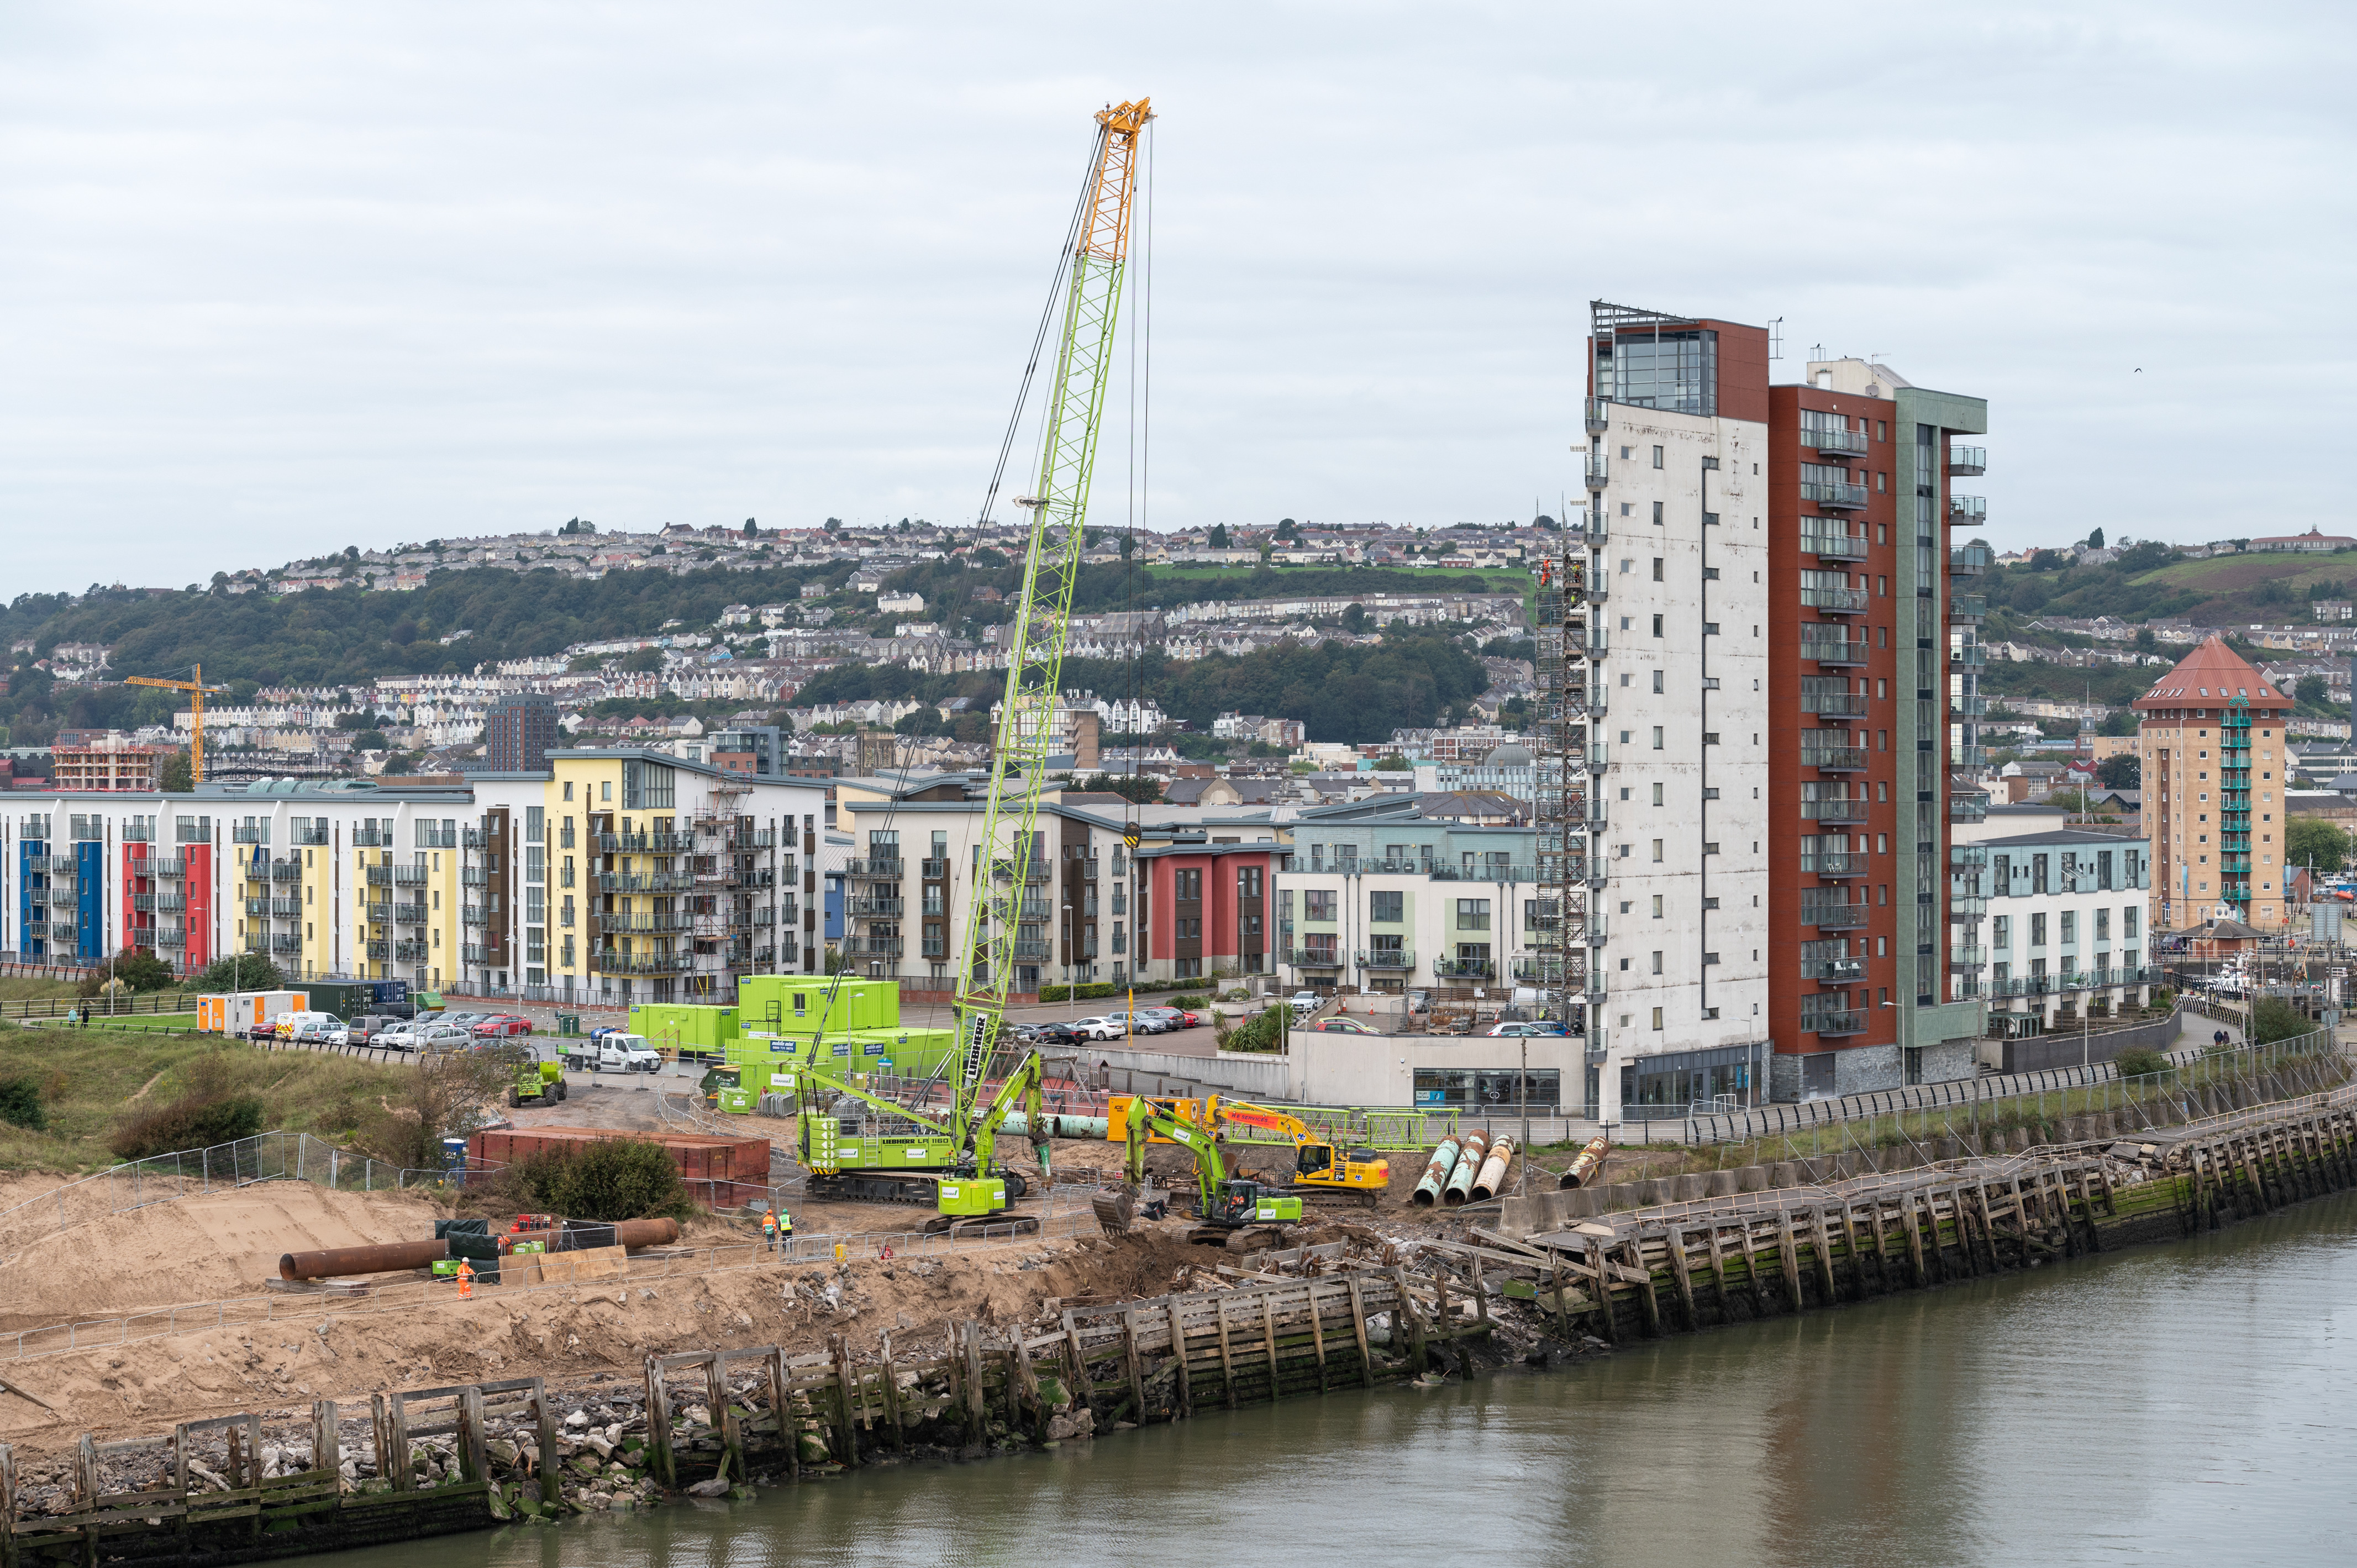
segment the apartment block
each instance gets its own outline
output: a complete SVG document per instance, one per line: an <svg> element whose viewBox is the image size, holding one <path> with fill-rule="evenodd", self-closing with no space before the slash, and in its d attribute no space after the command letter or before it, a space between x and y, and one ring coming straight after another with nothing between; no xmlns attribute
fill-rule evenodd
<svg viewBox="0 0 2357 1568"><path fill-rule="evenodd" d="M2151 960L2150 845L2143 839L2059 826L2023 833L2016 822L1999 816L1979 825L1957 825L1954 862L1986 879L1988 950L1959 955L1951 977L1957 994L1984 963L1989 976L1980 993L1987 998L1991 1024L2008 1036L2036 1035L2145 1003L2164 974Z"/></svg>
<svg viewBox="0 0 2357 1568"><path fill-rule="evenodd" d="M2181 929L2217 914L2261 928L2280 929L2288 923L2286 789L2291 764L2283 725L2293 702L2217 637L2205 639L2132 704L2139 715L2138 749L2142 772L2143 823L2152 843L2154 893L2164 931Z"/></svg>
<svg viewBox="0 0 2357 1568"><path fill-rule="evenodd" d="M193 971L231 952L263 953L301 978L404 978L424 988L599 1004L730 995L742 974L817 971L823 959L813 921L823 786L802 780L748 778L645 752L555 751L544 771L476 775L462 786L384 789L356 781L273 780L98 803L30 795L6 824L16 884L2 946L31 961L88 962L134 944Z"/></svg>

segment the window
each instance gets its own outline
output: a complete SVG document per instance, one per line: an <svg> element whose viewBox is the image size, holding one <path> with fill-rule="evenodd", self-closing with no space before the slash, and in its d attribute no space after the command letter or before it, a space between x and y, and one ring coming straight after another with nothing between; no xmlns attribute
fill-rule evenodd
<svg viewBox="0 0 2357 1568"><path fill-rule="evenodd" d="M1652 748L1657 750L1664 749L1664 726L1652 726Z"/></svg>
<svg viewBox="0 0 2357 1568"><path fill-rule="evenodd" d="M1664 918L1664 895L1652 895L1652 917L1657 919Z"/></svg>
<svg viewBox="0 0 2357 1568"><path fill-rule="evenodd" d="M545 820L544 808L537 806L526 807L526 818L524 842L529 844L540 844L545 843Z"/></svg>
<svg viewBox="0 0 2357 1568"><path fill-rule="evenodd" d="M1656 582L1664 582L1664 558L1655 557L1651 559L1652 579Z"/></svg>
<svg viewBox="0 0 2357 1568"><path fill-rule="evenodd" d="M1369 895L1369 920L1375 923L1398 923L1404 919L1404 894L1399 891L1376 891Z"/></svg>
<svg viewBox="0 0 2357 1568"><path fill-rule="evenodd" d="M1664 503L1659 500L1652 502L1652 521L1656 527L1664 524Z"/></svg>
<svg viewBox="0 0 2357 1568"><path fill-rule="evenodd" d="M2041 947L2047 945L2047 928L2048 917L2041 912L2030 916L2030 929L2029 946Z"/></svg>
<svg viewBox="0 0 2357 1568"><path fill-rule="evenodd" d="M2062 945L2074 945L2076 941L2076 911L2062 911L2060 916L2060 940Z"/></svg>
<svg viewBox="0 0 2357 1568"><path fill-rule="evenodd" d="M1652 841L1652 859L1653 863L1663 863L1664 859L1664 839L1656 838Z"/></svg>
<svg viewBox="0 0 2357 1568"><path fill-rule="evenodd" d="M1263 867L1239 867L1238 872L1238 896L1243 898L1258 898L1262 897L1263 876Z"/></svg>
<svg viewBox="0 0 2357 1568"><path fill-rule="evenodd" d="M2110 925L2111 919L2111 911L2107 908L2100 908L2094 911L2094 928L2093 938L2097 942L2109 941L2111 934Z"/></svg>
<svg viewBox="0 0 2357 1568"><path fill-rule="evenodd" d="M567 779L563 786L563 800L567 802L571 802L575 798L574 793L575 786L573 781Z"/></svg>
<svg viewBox="0 0 2357 1568"><path fill-rule="evenodd" d="M1329 889L1306 889L1303 894L1305 906L1304 914L1308 921L1334 921L1337 918L1338 893Z"/></svg>
<svg viewBox="0 0 2357 1568"><path fill-rule="evenodd" d="M1652 467L1655 469L1663 469L1665 465L1665 450L1663 446L1656 445L1652 447Z"/></svg>
<svg viewBox="0 0 2357 1568"><path fill-rule="evenodd" d="M1174 872L1174 898L1178 901L1200 900L1202 873L1200 869L1183 869Z"/></svg>
<svg viewBox="0 0 2357 1568"><path fill-rule="evenodd" d="M1652 804L1657 807L1663 806L1664 802L1664 793L1665 786L1661 782L1654 782L1652 786Z"/></svg>
<svg viewBox="0 0 2357 1568"><path fill-rule="evenodd" d="M2136 940L2140 934L2139 929L2140 911L2131 905L2123 908L2121 912L2121 935L2126 940Z"/></svg>
<svg viewBox="0 0 2357 1568"><path fill-rule="evenodd" d="M1652 691L1655 693L1664 693L1664 672L1660 671L1654 671L1651 672Z"/></svg>
<svg viewBox="0 0 2357 1568"><path fill-rule="evenodd" d="M1460 898L1457 900L1457 926L1458 929L1485 930L1490 929L1491 901L1487 899Z"/></svg>
<svg viewBox="0 0 2357 1568"><path fill-rule="evenodd" d="M1652 1026L1654 1031L1662 1031L1664 1027L1664 1008L1657 1006L1652 1009Z"/></svg>

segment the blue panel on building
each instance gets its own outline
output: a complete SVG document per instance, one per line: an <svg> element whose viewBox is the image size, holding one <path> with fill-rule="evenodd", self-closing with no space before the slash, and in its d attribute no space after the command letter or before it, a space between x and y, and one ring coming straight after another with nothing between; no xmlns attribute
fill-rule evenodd
<svg viewBox="0 0 2357 1568"><path fill-rule="evenodd" d="M94 961L104 958L103 945L106 924L104 917L104 843L88 840L75 844L77 868L78 951L82 960Z"/></svg>
<svg viewBox="0 0 2357 1568"><path fill-rule="evenodd" d="M46 927L35 935L33 909L37 882L45 884L47 879L33 871L32 863L37 856L45 856L48 849L44 841L27 839L19 841L19 868L18 886L20 890L19 929L23 934L24 950L29 960L47 957L48 949Z"/></svg>

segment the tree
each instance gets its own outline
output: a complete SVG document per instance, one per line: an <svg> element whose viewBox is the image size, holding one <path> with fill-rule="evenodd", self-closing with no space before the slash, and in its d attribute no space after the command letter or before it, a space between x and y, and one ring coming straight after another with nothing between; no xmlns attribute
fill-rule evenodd
<svg viewBox="0 0 2357 1568"><path fill-rule="evenodd" d="M2098 765L2097 775L2099 782L2107 789L2131 789L2140 788L2140 759L2134 753L2121 753L2105 758Z"/></svg>
<svg viewBox="0 0 2357 1568"><path fill-rule="evenodd" d="M830 517L825 520L823 527L825 532L834 533L839 532L842 526L841 520L837 518Z"/></svg>
<svg viewBox="0 0 2357 1568"><path fill-rule="evenodd" d="M1116 794L1128 800L1142 804L1160 803L1165 798L1162 779L1150 775L1101 773L1075 782L1075 789Z"/></svg>
<svg viewBox="0 0 2357 1568"><path fill-rule="evenodd" d="M2104 548L2104 531L2100 527L2096 527L2087 537L2086 543L2090 550Z"/></svg>
<svg viewBox="0 0 2357 1568"><path fill-rule="evenodd" d="M355 733L352 740L353 749L363 751L384 751L390 749L390 742L381 730L370 729Z"/></svg>
<svg viewBox="0 0 2357 1568"><path fill-rule="evenodd" d="M2245 1034L2246 1040L2252 1045L2266 1045L2313 1032L2315 1026L2308 1017L2286 1001L2274 997L2263 997L2254 1006L2251 1024Z"/></svg>
<svg viewBox="0 0 2357 1568"><path fill-rule="evenodd" d="M1341 618L1342 626L1345 630L1354 635L1361 634L1366 628L1368 618L1363 605L1354 602L1346 607Z"/></svg>
<svg viewBox="0 0 2357 1568"><path fill-rule="evenodd" d="M286 977L269 957L260 954L233 954L216 961L204 971L198 983L202 989L212 992L266 991L285 988Z"/></svg>
<svg viewBox="0 0 2357 1568"><path fill-rule="evenodd" d="M2138 652L2153 652L2157 647L2157 639L2149 627L2139 628L2135 637L2133 645Z"/></svg>
<svg viewBox="0 0 2357 1568"><path fill-rule="evenodd" d="M2351 852L2351 836L2338 825L2325 819L2311 817L2292 817L2287 825L2286 842L2286 864L2295 867L2311 867L2319 874L2337 874L2347 868Z"/></svg>
<svg viewBox="0 0 2357 1568"><path fill-rule="evenodd" d="M1130 561L1134 556L1135 545L1135 534L1125 532L1119 540L1119 553L1124 561Z"/></svg>
<svg viewBox="0 0 2357 1568"><path fill-rule="evenodd" d="M194 788L191 759L188 751L178 751L164 758L159 769L159 790L167 793L189 793Z"/></svg>
<svg viewBox="0 0 2357 1568"><path fill-rule="evenodd" d="M1281 520L1276 527L1275 535L1277 539L1298 543L1301 537L1296 521L1288 517Z"/></svg>
<svg viewBox="0 0 2357 1568"><path fill-rule="evenodd" d="M748 517L745 521L742 531L744 536L748 538L758 536L759 531L755 519Z"/></svg>
<svg viewBox="0 0 2357 1568"><path fill-rule="evenodd" d="M1210 548L1222 551L1230 547L1230 541L1228 532L1223 522L1213 525L1207 537L1207 543Z"/></svg>
<svg viewBox="0 0 2357 1568"><path fill-rule="evenodd" d="M1413 763L1405 756L1391 754L1377 757L1372 765L1374 770L1389 772L1413 771Z"/></svg>

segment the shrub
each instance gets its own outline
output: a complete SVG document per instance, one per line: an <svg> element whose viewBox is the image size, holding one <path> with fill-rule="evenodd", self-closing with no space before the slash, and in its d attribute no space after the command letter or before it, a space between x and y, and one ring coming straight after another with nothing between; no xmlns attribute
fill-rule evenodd
<svg viewBox="0 0 2357 1568"><path fill-rule="evenodd" d="M47 1130L46 1115L38 1081L30 1076L19 1076L0 1081L0 1122L34 1131Z"/></svg>
<svg viewBox="0 0 2357 1568"><path fill-rule="evenodd" d="M1184 1009L1200 1009L1207 1004L1207 998L1200 995L1187 993L1182 993L1170 997L1170 1004Z"/></svg>
<svg viewBox="0 0 2357 1568"><path fill-rule="evenodd" d="M1275 1004L1265 1009L1257 1015L1232 1027L1226 1027L1221 1015L1214 1015L1214 1027L1219 1050L1236 1052L1282 1052L1285 1047L1289 1008Z"/></svg>
<svg viewBox="0 0 2357 1568"><path fill-rule="evenodd" d="M1084 983L1075 986L1060 985L1043 985L1039 991L1039 999L1042 1004L1077 999L1108 998L1120 994L1120 989L1109 983Z"/></svg>
<svg viewBox="0 0 2357 1568"><path fill-rule="evenodd" d="M2259 1000L2255 1006L2247 1036L2251 1043L2262 1045L2292 1038L2313 1032L2315 1025L2298 1009L2279 998L2266 997Z"/></svg>
<svg viewBox="0 0 2357 1568"><path fill-rule="evenodd" d="M109 1145L119 1159L135 1160L173 1152L206 1148L254 1135L262 1130L264 1106L259 1096L191 1093L174 1102L124 1122L116 1131Z"/></svg>
<svg viewBox="0 0 2357 1568"><path fill-rule="evenodd" d="M2160 988L2151 992L2149 1006L2156 1010L2167 1010L2172 1007L2174 1001L2173 992L2166 988Z"/></svg>
<svg viewBox="0 0 2357 1568"><path fill-rule="evenodd" d="M2146 1077L2168 1070L2169 1064L2162 1052L2146 1047L2137 1047L2123 1051L2115 1060L2121 1078Z"/></svg>
<svg viewBox="0 0 2357 1568"><path fill-rule="evenodd" d="M572 1219L609 1221L669 1215L683 1216L692 1209L689 1195L668 1152L656 1144L624 1138L597 1141L572 1149L542 1151L512 1169L537 1209Z"/></svg>

